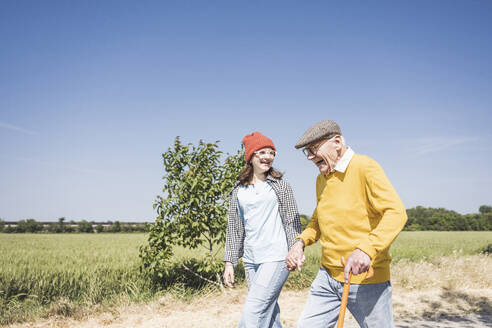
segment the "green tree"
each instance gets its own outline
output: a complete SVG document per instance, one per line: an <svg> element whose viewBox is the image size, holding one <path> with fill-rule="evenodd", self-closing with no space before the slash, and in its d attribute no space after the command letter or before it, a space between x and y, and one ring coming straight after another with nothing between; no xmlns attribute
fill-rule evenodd
<svg viewBox="0 0 492 328"><path fill-rule="evenodd" d="M196 270L201 278L205 275L216 279L216 283L222 287L219 273L222 269L222 261L218 260L213 248L216 245L223 245L225 240L228 206L228 195L238 177L240 170L244 168L243 151L239 150L236 155L228 155L222 163L221 159L223 154L218 148L218 141L214 143L206 143L200 140L199 145L184 144L176 137L173 147L168 149L162 156L165 171L163 192L163 196L157 196L154 205L157 215L155 223L151 225L148 240L148 245L140 248L140 256L142 260L142 269L158 279L164 276L171 265L172 250L173 246L182 246L192 249L202 247L206 250L203 260ZM182 263L185 269L192 271Z"/></svg>
<svg viewBox="0 0 492 328"><path fill-rule="evenodd" d="M24 233L24 232L31 233L35 233L43 230L43 224L33 219L29 219L25 220L22 220L18 222L17 228L17 232Z"/></svg>
<svg viewBox="0 0 492 328"><path fill-rule="evenodd" d="M104 228L102 224L97 224L95 229L97 233L102 233L104 229Z"/></svg>
<svg viewBox="0 0 492 328"><path fill-rule="evenodd" d="M0 232L4 232L3 231L5 227L5 221L2 219L0 219Z"/></svg>
<svg viewBox="0 0 492 328"><path fill-rule="evenodd" d="M301 214L300 216L301 226L303 231L307 226L309 223L311 218L308 216L304 214Z"/></svg>
<svg viewBox="0 0 492 328"><path fill-rule="evenodd" d="M64 231L62 232L71 233L76 231L75 227L77 224L74 220L70 220L67 224L64 225Z"/></svg>
<svg viewBox="0 0 492 328"><path fill-rule="evenodd" d="M114 232L117 233L117 232L121 232L122 228L121 229L121 225L119 221L114 222L116 223L111 224L110 228L109 229L110 232Z"/></svg>
<svg viewBox="0 0 492 328"><path fill-rule="evenodd" d="M481 214L492 213L492 206L482 205L481 207L480 205L479 211Z"/></svg>
<svg viewBox="0 0 492 328"><path fill-rule="evenodd" d="M94 231L92 225L92 224L85 220L81 220L83 221L78 222L77 226L78 232L85 233L93 233Z"/></svg>
<svg viewBox="0 0 492 328"><path fill-rule="evenodd" d="M64 220L65 222L65 217L61 217L58 219L58 223L55 224L54 232L58 233L62 233L65 232L65 227Z"/></svg>

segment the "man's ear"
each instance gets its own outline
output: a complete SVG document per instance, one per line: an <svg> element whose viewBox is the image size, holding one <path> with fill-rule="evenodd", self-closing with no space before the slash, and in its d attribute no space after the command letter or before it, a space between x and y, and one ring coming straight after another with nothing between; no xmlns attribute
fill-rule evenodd
<svg viewBox="0 0 492 328"><path fill-rule="evenodd" d="M343 149L342 148L342 140L340 135L337 135L335 138L336 143L338 148L337 150Z"/></svg>

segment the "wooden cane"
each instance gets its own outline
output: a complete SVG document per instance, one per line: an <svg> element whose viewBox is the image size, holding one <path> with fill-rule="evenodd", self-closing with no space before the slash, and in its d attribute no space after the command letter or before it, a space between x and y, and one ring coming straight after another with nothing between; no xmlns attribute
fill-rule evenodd
<svg viewBox="0 0 492 328"><path fill-rule="evenodd" d="M350 271L349 274L349 278L348 282L344 283L344 287L343 290L341 303L339 316L337 324L337 328L342 328L344 323L344 320L348 298L350 287L351 280L352 276L352 271ZM342 257L342 262L345 267L345 261Z"/></svg>
<svg viewBox="0 0 492 328"><path fill-rule="evenodd" d="M343 328L344 319L345 315L348 298L350 287L352 275L352 271L350 271L349 274L349 279L347 283L344 283L344 287L343 290L341 303L339 316L337 324L337 328ZM366 279L367 279L373 276L374 272L372 267L370 267L365 278ZM341 262L342 261L343 266L345 267L345 260L342 256Z"/></svg>

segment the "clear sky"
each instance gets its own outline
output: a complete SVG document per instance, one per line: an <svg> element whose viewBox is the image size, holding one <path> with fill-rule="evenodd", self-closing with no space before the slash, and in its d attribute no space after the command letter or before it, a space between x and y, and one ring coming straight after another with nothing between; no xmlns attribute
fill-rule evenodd
<svg viewBox="0 0 492 328"><path fill-rule="evenodd" d="M292 184L301 213L311 214L315 205L315 178L318 170L293 146L306 129L321 119L337 120L349 145L358 153L369 155L380 163L408 209L415 206L445 207L463 213L478 212L479 205L492 205L492 1L222 1L11 1L0 1L0 217L6 220L55 220L61 216L76 220L152 220L155 216L152 206L156 195L161 193L163 170L161 155L179 134L184 142L221 140L221 150L234 154L245 134L259 130L274 140L279 154L274 164Z"/></svg>

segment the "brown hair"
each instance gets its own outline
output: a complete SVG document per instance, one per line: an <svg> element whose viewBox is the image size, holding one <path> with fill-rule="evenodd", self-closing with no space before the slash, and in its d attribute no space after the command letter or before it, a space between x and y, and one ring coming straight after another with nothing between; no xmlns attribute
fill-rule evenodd
<svg viewBox="0 0 492 328"><path fill-rule="evenodd" d="M252 165L250 161L246 166L241 172L239 176L239 181L243 186L247 186L251 184L251 181L253 177L254 171L254 170ZM282 178L283 174L272 167L270 167L270 168L266 173L265 171L265 176L271 175L273 178L280 179Z"/></svg>

